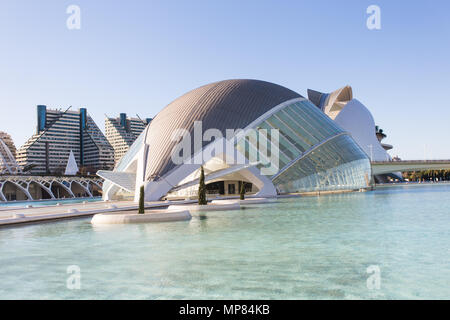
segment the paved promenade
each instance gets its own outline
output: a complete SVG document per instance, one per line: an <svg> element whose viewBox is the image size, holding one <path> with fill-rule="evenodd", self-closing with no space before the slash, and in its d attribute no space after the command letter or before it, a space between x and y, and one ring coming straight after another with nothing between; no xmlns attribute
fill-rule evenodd
<svg viewBox="0 0 450 320"><path fill-rule="evenodd" d="M74 218L87 216L91 216L98 213L127 211L130 210L137 212L138 206L137 204L131 201L110 201L106 202L101 201L97 202L94 202L60 205L31 208L4 208L0 209L0 227L10 225L45 221L61 219ZM164 208L171 204L177 203L182 204L196 202L192 200L180 201L168 203L161 201L144 203L146 209Z"/></svg>
<svg viewBox="0 0 450 320"><path fill-rule="evenodd" d="M25 208L26 204L32 206L33 202L24 203L22 207L6 207L0 208L0 227L29 223L49 221L63 219L83 217L93 216L94 214L101 213L129 211L133 211L137 212L138 206L134 201L99 201L97 202L76 203L56 205L31 208ZM165 208L173 204L188 204L197 203L197 200L180 200L176 201L162 201L146 202L144 207L148 210ZM216 199L238 199L238 196L224 196ZM276 198L284 198L297 197L300 195L289 195L279 196ZM246 198L252 198L256 196L249 196Z"/></svg>

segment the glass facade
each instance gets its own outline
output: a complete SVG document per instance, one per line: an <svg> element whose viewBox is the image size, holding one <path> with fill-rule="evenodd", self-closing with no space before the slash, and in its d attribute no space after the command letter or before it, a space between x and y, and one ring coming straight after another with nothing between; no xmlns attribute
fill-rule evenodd
<svg viewBox="0 0 450 320"><path fill-rule="evenodd" d="M37 129L37 133L38 135L41 131L45 130L46 124L46 106L44 105L38 105L37 108L37 120L38 124Z"/></svg>
<svg viewBox="0 0 450 320"><path fill-rule="evenodd" d="M344 190L353 190L367 187L370 179L370 163L365 154L347 134L339 135L316 148L289 166L283 171L273 178L273 182L280 193L321 191Z"/></svg>
<svg viewBox="0 0 450 320"><path fill-rule="evenodd" d="M286 106L255 126L259 133L256 139L248 136L238 141L236 147L246 158L261 162L257 168L273 166L274 155L278 163L276 173L272 177L272 181L281 193L318 191L347 189L357 189L367 187L370 175L370 163L366 155L356 143L346 133L309 101L305 100ZM277 129L279 133L278 143L274 143L271 138L272 129Z"/></svg>

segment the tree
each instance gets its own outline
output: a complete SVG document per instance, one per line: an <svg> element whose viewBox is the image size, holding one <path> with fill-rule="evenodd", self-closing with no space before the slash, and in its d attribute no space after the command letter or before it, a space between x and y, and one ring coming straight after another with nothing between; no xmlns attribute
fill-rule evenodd
<svg viewBox="0 0 450 320"><path fill-rule="evenodd" d="M204 173L204 169L202 165L201 167L201 172L199 180L198 199L198 204L201 205L207 205L206 193L205 178Z"/></svg>
<svg viewBox="0 0 450 320"><path fill-rule="evenodd" d="M22 170L24 173L30 171L34 168L37 167L37 164L31 163L31 164L24 166Z"/></svg>
<svg viewBox="0 0 450 320"><path fill-rule="evenodd" d="M245 198L245 182L243 181L241 181L240 196L240 200L244 200Z"/></svg>
<svg viewBox="0 0 450 320"><path fill-rule="evenodd" d="M139 203L139 209L138 213L140 214L144 214L145 213L144 202L144 188L143 184L140 188Z"/></svg>

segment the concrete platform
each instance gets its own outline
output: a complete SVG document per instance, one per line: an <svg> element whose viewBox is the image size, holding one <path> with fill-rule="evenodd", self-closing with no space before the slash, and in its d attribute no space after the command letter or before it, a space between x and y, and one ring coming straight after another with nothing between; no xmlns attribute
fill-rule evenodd
<svg viewBox="0 0 450 320"><path fill-rule="evenodd" d="M64 219L87 217L100 213L109 213L125 211L133 211L137 213L138 205L132 201L111 201L105 202L101 201L97 202L77 203L66 204L62 201L60 205L38 207L34 208L19 208L15 207L11 208L6 208L0 211L0 227L6 226L40 222ZM160 200L155 202L149 202L145 203L145 209L152 209L165 208L171 204ZM195 203L195 201L180 201L179 204L184 204Z"/></svg>
<svg viewBox="0 0 450 320"><path fill-rule="evenodd" d="M186 221L192 218L188 210L179 211L157 210L152 210L144 214L140 214L128 212L108 213L95 214L90 223L94 225L115 224L145 223L175 222L173 221Z"/></svg>

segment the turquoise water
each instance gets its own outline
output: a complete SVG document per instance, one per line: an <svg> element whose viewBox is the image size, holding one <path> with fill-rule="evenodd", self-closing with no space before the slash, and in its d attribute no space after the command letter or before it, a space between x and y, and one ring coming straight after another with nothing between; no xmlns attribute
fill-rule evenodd
<svg viewBox="0 0 450 320"><path fill-rule="evenodd" d="M30 205L34 207L39 207L56 205L57 203L66 204L80 203L84 201L90 202L99 201L101 200L101 197L96 197L92 198L87 198L65 199L52 200L34 201L28 201L6 202L0 202L0 208L13 207L24 207L28 205Z"/></svg>
<svg viewBox="0 0 450 320"><path fill-rule="evenodd" d="M4 229L0 229L0 298L75 299L130 299L328 299L450 299L450 185L444 185L382 188L372 192L285 199L276 204L266 204L238 211L216 212L185 222L131 225L98 228L91 225L88 219L74 220ZM68 265L78 265L81 272L81 289L69 290L66 286ZM366 283L369 275L366 270L370 265L380 269L380 288L370 290Z"/></svg>

